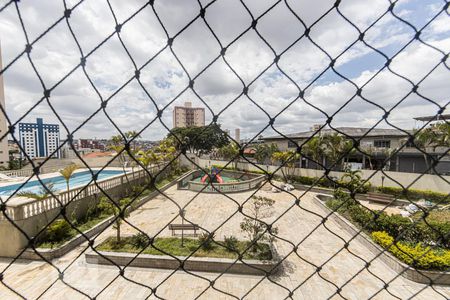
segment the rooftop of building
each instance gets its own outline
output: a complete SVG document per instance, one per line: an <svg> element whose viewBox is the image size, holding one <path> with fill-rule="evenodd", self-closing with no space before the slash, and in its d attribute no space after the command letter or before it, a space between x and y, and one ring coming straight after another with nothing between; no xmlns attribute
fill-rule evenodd
<svg viewBox="0 0 450 300"><path fill-rule="evenodd" d="M416 120L419 121L435 121L446 120L450 120L450 114L437 114L439 115L427 116L413 118Z"/></svg>
<svg viewBox="0 0 450 300"><path fill-rule="evenodd" d="M336 127L335 129L327 128L320 130L319 134L323 135L327 135L335 133L349 136L354 137L363 137L361 136L370 137L403 137L412 132L411 130L407 130L403 131L396 129L370 128L352 127ZM315 130L307 131L289 134L285 134L286 137L293 138L307 138L312 136L318 132ZM280 135L276 135L278 136L263 137L262 140L285 139L285 137Z"/></svg>

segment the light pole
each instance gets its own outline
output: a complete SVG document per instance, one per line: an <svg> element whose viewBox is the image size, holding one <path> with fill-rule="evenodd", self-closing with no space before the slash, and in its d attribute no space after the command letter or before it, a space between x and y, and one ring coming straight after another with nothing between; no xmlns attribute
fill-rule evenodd
<svg viewBox="0 0 450 300"><path fill-rule="evenodd" d="M381 181L381 187L383 188L384 187L384 183L385 177L386 176L382 175L381 178L382 183Z"/></svg>

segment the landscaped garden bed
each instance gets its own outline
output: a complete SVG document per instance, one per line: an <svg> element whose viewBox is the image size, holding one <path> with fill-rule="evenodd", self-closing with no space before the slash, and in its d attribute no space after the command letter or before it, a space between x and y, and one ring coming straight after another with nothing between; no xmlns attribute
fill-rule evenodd
<svg viewBox="0 0 450 300"><path fill-rule="evenodd" d="M185 238L182 245L181 238L175 237L164 237L156 238L151 245L145 235L140 234L129 237L122 237L119 243L115 237L108 238L95 249L101 253L90 252L85 255L87 263L104 264L129 265L137 267L171 269L171 270L182 269L189 271L231 273L253 275L263 275L275 273L279 265L273 256L272 247L266 243L259 243L252 246L246 241L239 241L233 238L228 238L223 241L212 241L208 242L207 238L194 239L190 238Z"/></svg>
<svg viewBox="0 0 450 300"><path fill-rule="evenodd" d="M450 272L437 270L423 269L418 269L403 261L402 259L395 256L389 250L385 251L390 246L384 243L387 241L392 242L387 233L382 233L375 231L371 234L368 230L363 229L363 226L354 223L348 218L343 216L342 212L331 214L332 210L326 205L327 202L336 200L332 196L324 195L318 195L315 197L317 200L319 205L326 214L329 214L328 219L336 222L343 230L347 231L350 235L355 236L354 240L363 244L371 252L398 274L410 280L421 283L430 284L431 282L434 284L439 284L450 285ZM419 255L415 256L416 259L425 252L421 252ZM394 249L397 247L392 244L391 248ZM398 242L396 245L403 244L402 242ZM412 245L409 243L404 243L407 245Z"/></svg>
<svg viewBox="0 0 450 300"><path fill-rule="evenodd" d="M212 272L221 272L262 275L274 272L279 264L274 259L273 246L274 235L279 231L274 225L270 227L260 219L269 218L273 213L274 200L265 197L253 196L245 208L246 212L252 217L244 217L240 224L240 228L245 240L239 240L233 236L226 237L222 240L214 239L214 233L203 233L196 239L191 238L167 237L163 236L152 238L140 232L132 236L124 237L120 236L120 226L116 225L117 233L115 237L109 237L96 247L100 254L93 252L86 254L87 263L126 265L141 267L171 269L176 270L182 267L186 270ZM167 224L174 226L179 224Z"/></svg>
<svg viewBox="0 0 450 300"><path fill-rule="evenodd" d="M235 242L221 241L214 242L208 247L202 247L202 243L201 239L184 238L182 247L181 242L181 238L175 237L161 237L155 239L152 245L147 246L142 253L154 255L192 256L197 257L224 258L238 258L239 253L243 253L243 259L268 260L272 260L272 253L269 244L263 243L259 243L256 251L249 250L248 242L235 240ZM119 243L115 237L110 237L95 248L100 251L137 253L142 251L143 241L145 244L145 238L134 236L129 237L123 237Z"/></svg>
<svg viewBox="0 0 450 300"><path fill-rule="evenodd" d="M368 234L373 238L373 240L388 250L399 259L415 268L431 270L448 270L450 267L450 240L441 238L449 235L450 231L450 222L445 221L450 215L450 211L431 211L424 221L420 216L421 212L417 212L411 219L400 215L389 215L384 212L371 211L361 205L350 198L341 195L337 198L329 199L325 203L330 209L334 210ZM394 238L399 241L393 244ZM412 222L416 219L415 223Z"/></svg>

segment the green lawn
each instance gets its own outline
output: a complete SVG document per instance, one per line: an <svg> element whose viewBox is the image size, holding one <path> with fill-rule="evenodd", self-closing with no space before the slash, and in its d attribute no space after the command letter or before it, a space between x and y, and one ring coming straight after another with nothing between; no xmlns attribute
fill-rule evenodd
<svg viewBox="0 0 450 300"><path fill-rule="evenodd" d="M200 248L194 253L193 252L198 248L200 244L199 240L190 238L185 238L183 248L181 245L181 238L175 237L169 237L165 238L156 238L152 246L148 247L142 252L146 254L159 255L166 255L166 253L176 256L187 256L191 254L196 257L234 258L238 258L238 254L220 245L213 243L212 248L208 250ZM120 243L117 242L115 237L109 237L95 249L102 251L138 253L142 249L133 245L133 237L123 237ZM269 245L264 243L258 243L258 251L254 252L248 250L244 253L243 258L247 259L268 260L272 259L272 254ZM247 247L247 242L241 241L237 241L237 252L242 253ZM167 253L160 252L159 249ZM217 241L223 244L223 241Z"/></svg>

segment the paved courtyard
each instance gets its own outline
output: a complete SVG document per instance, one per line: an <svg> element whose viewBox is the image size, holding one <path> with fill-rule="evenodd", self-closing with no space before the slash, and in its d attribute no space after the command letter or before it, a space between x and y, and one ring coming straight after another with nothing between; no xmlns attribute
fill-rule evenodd
<svg viewBox="0 0 450 300"><path fill-rule="evenodd" d="M282 257L288 255L280 272L269 279L257 276L207 273L195 273L196 277L181 271L174 273L169 270L134 268L127 268L123 278L119 274L117 267L86 264L82 251L88 247L87 242L59 259L53 261L54 266L42 262L16 261L6 270L3 282L29 299L83 299L88 297L77 292L73 288L79 289L91 297L98 295L97 299L131 299L156 298L145 285L153 288L157 286L156 296L166 299L233 299L229 294L250 299L283 299L289 296L289 291L285 287L294 292L292 299L365 299L373 296L373 299L409 298L416 294L416 299L443 299L450 298L450 287L431 287L410 281L400 276L392 281L387 289L377 293L385 285L378 277L389 283L397 274L378 259L373 262L368 270L364 269L365 262L356 256L369 260L375 256L358 241L351 241L348 250L343 250L327 262L344 244L351 236L330 220L320 226L323 213L313 198L313 192L302 196L300 206L291 207L295 201L295 197L287 193L271 193L270 186L266 186L255 194L275 199L274 212L267 222L282 216L275 224L278 228L280 239L274 240L278 254ZM239 205L251 196L253 192L237 193L225 195L201 194L172 187L164 193L181 206L191 201L186 210L185 218L209 230L217 230L216 238L220 239L231 234L243 238L239 226L243 216L236 212ZM177 205L161 194L133 212L128 219L130 223L151 235L169 236L171 232L167 229L161 230L176 217L175 223L180 222ZM21 299L0 284L0 299ZM113 229L109 229L96 239L96 243L114 234ZM137 231L129 225L123 225L123 234L132 234ZM0 269L7 267L11 260L1 259ZM57 268L64 270L64 277L59 280ZM293 245L301 242L296 253L292 253ZM314 265L320 265L326 262L318 274ZM302 195L301 191L292 191L295 196ZM212 288L208 280L216 280ZM336 294L337 287L342 287L340 294Z"/></svg>

